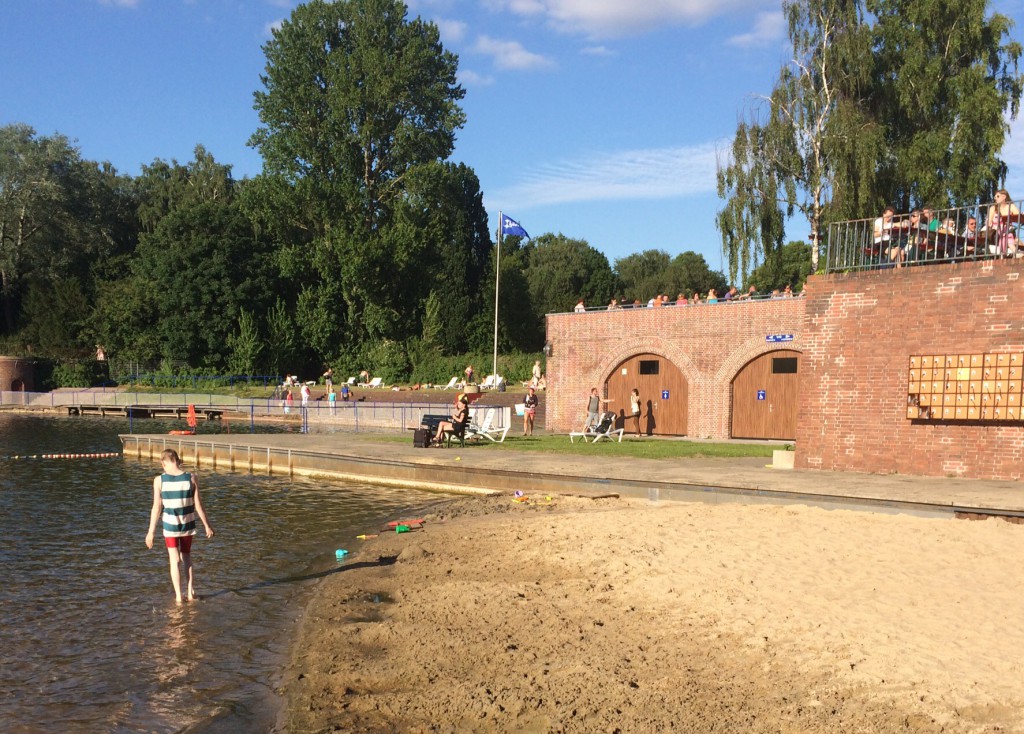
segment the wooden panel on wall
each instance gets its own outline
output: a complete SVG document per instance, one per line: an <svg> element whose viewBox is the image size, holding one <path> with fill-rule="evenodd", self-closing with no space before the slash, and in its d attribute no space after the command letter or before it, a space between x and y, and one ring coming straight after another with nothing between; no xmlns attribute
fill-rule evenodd
<svg viewBox="0 0 1024 734"><path fill-rule="evenodd" d="M659 355L649 354L638 354L619 364L611 374L605 386L609 400L608 409L614 411L618 416L617 426L626 428L627 435L635 431L635 425L630 415L630 393L636 387L640 393L642 409L640 427L643 435L686 435L688 420L688 384L681 370L669 360ZM658 374L642 374L645 366L647 371L655 368Z"/></svg>
<svg viewBox="0 0 1024 734"><path fill-rule="evenodd" d="M739 438L794 439L796 435L799 400L799 373L800 353L792 350L779 350L764 354L749 362L737 374L732 383L732 437ZM794 372L784 371L791 365L779 363L775 360L796 360L796 368Z"/></svg>
<svg viewBox="0 0 1024 734"><path fill-rule="evenodd" d="M1015 422L1021 420L1018 376L1024 366L1024 353L1000 353L933 355L910 355L909 362L906 417L911 420L926 421L947 421L951 420Z"/></svg>

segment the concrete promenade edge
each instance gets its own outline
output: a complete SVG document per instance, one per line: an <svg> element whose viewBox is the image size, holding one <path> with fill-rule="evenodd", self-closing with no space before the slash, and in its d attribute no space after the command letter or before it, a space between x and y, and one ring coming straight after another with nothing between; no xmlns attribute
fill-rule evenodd
<svg viewBox="0 0 1024 734"><path fill-rule="evenodd" d="M188 463L228 470L285 473L328 476L433 490L472 492L523 490L528 493L616 494L660 500L799 504L952 517L961 513L1024 518L1024 484L1008 481L865 474L846 472L777 470L766 465L767 458L721 458L643 459L601 456L602 444L590 445L574 456L540 451L501 451L482 446L421 449L404 442L384 441L367 434L338 433L330 434L258 434L171 436L164 434L121 435L125 457L150 460L166 447L178 449Z"/></svg>

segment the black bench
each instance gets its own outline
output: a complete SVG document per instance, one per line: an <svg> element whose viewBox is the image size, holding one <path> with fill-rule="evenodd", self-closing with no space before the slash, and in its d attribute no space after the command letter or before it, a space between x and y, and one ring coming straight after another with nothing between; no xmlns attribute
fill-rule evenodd
<svg viewBox="0 0 1024 734"><path fill-rule="evenodd" d="M427 429L431 440L435 436L440 422L451 422L451 416L444 414L424 414L421 419L421 428ZM465 446L465 430L468 423L462 425L461 430L453 431L446 431L447 444L449 447L453 436L459 439L460 445Z"/></svg>

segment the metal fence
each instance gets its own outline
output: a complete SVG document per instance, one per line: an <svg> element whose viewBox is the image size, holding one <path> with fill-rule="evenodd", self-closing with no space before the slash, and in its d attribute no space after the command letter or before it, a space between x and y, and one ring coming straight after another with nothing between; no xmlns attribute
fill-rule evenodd
<svg viewBox="0 0 1024 734"><path fill-rule="evenodd" d="M11 391L0 391L0 405L56 409L84 406L107 406L112 408L134 406L192 406L218 409L234 413L233 422L247 421L249 431L255 430L255 421L271 419L310 433L329 433L337 431L390 431L417 428L426 414L451 414L451 403L416 403L340 401L333 406L326 400L314 400L304 407L299 401L289 407L282 400L250 398L211 394L168 394L125 391L62 390L46 393ZM470 418L478 423L483 411L494 408L491 427L500 428L511 425L511 407L478 405L470 408ZM130 420L129 433L146 433L147 419Z"/></svg>
<svg viewBox="0 0 1024 734"><path fill-rule="evenodd" d="M886 211L881 217L833 223L829 226L825 264L826 272L836 272L891 268L941 263L1024 257L1024 249L1019 247L1020 208L1024 202L1007 202L995 204L934 210L923 209L904 214L897 214Z"/></svg>

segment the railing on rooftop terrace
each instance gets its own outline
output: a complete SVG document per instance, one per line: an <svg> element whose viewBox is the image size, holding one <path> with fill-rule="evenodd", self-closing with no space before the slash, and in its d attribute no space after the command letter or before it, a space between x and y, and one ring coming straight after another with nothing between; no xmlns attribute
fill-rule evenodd
<svg viewBox="0 0 1024 734"><path fill-rule="evenodd" d="M1019 247L1020 212L1023 202L1013 202L1001 199L995 204L935 210L922 209L906 214L884 213L881 217L833 223L829 226L825 264L826 272L837 272L879 269L942 263L1024 257L1024 248Z"/></svg>
<svg viewBox="0 0 1024 734"><path fill-rule="evenodd" d="M687 298L685 303L672 299L658 305L650 302L640 303L630 303L587 307L568 312L554 312L547 315L556 315L578 313L592 313L625 310L641 310L654 307L697 307L773 301L802 297L804 292L793 292L784 288L770 293L758 293L752 296L748 294L739 293L735 296L730 298L724 294L718 295L717 299L708 301L705 294L701 294L701 300L697 301Z"/></svg>

